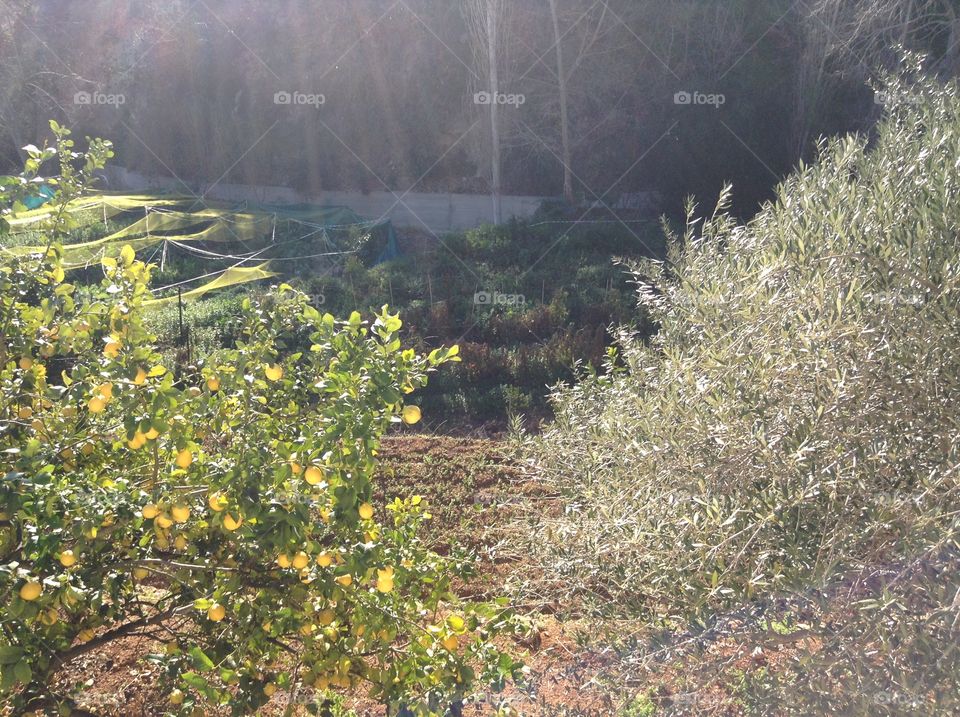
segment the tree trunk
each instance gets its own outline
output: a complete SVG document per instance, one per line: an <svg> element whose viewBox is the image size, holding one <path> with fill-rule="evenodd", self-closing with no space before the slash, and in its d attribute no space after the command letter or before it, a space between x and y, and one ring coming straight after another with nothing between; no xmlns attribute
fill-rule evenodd
<svg viewBox="0 0 960 717"><path fill-rule="evenodd" d="M554 32L559 95L563 170L563 195L566 202L570 204L574 203L573 188L572 155L570 143L568 111L567 79L565 71L560 29L557 8L557 0L549 0Z"/></svg>
<svg viewBox="0 0 960 717"><path fill-rule="evenodd" d="M487 0L487 33L489 72L491 97L490 102L492 149L492 182L494 213L494 223L498 224L502 223L501 145L499 119L499 105L497 99L500 93L498 67L497 0Z"/></svg>

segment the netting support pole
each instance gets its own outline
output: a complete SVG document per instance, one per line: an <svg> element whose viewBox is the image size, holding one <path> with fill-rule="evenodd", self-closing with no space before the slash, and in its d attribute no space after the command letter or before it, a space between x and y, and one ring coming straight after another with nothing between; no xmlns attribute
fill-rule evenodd
<svg viewBox="0 0 960 717"><path fill-rule="evenodd" d="M181 347L184 337L183 314L182 289L178 286L178 311L179 333Z"/></svg>
<svg viewBox="0 0 960 717"><path fill-rule="evenodd" d="M160 270L162 274L165 270L165 264L167 256L167 241L164 239L162 249Z"/></svg>

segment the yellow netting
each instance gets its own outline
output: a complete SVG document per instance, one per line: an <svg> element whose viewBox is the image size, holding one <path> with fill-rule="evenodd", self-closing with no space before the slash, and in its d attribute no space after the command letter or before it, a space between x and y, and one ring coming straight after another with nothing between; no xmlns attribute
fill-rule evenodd
<svg viewBox="0 0 960 717"><path fill-rule="evenodd" d="M121 242L114 240L108 241L104 239L78 244L67 245L63 246L63 268L67 270L85 267L99 262L102 256L118 257L124 245L129 245L136 250L144 249L162 242L163 238L149 236L137 239L131 239ZM15 255L39 254L44 252L46 247L21 247L4 248L7 253Z"/></svg>
<svg viewBox="0 0 960 717"><path fill-rule="evenodd" d="M103 238L101 241L108 242L130 237L159 232L166 232L186 228L210 221L205 218L177 212L149 213L129 226Z"/></svg>
<svg viewBox="0 0 960 717"><path fill-rule="evenodd" d="M91 224L126 212L149 209L172 210L198 210L190 213L207 218L217 218L231 213L229 204L200 199L185 195L115 194L107 193L75 199L65 205L64 210L72 214L87 213L86 220L80 224ZM52 205L47 205L23 212L9 219L10 231L14 233L32 230L36 224L50 218L60 208Z"/></svg>
<svg viewBox="0 0 960 717"><path fill-rule="evenodd" d="M179 296L184 300L190 300L202 297L207 293L235 285L268 279L277 276L277 273L269 270L269 261L257 266L248 268L240 267L231 267L207 283L188 292L184 292ZM157 306L177 301L179 297L175 295L166 298L151 300L144 303L145 306Z"/></svg>
<svg viewBox="0 0 960 717"><path fill-rule="evenodd" d="M269 235L273 227L273 215L246 213L231 214L213 209L194 213L176 212L153 212L123 229L99 240L63 246L63 267L67 270L85 267L97 262L104 256L117 257L123 246L129 245L137 251L157 245L166 239L179 243L208 242L256 241ZM152 232L167 232L196 226L213 221L209 226L200 231L188 234L153 236ZM22 246L4 249L9 253L16 255L43 253L45 246Z"/></svg>

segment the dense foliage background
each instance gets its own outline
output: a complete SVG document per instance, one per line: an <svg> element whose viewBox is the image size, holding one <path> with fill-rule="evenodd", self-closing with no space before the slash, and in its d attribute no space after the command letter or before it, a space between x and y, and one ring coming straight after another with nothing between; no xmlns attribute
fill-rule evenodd
<svg viewBox="0 0 960 717"><path fill-rule="evenodd" d="M870 127L883 108L863 82L878 68L896 61L895 44L928 51L934 72L950 75L958 68L956 0L813 0L809 2L732 0L634 1L556 0L556 26L547 1L506 3L489 0L406 0L399 2L320 0L265 3L248 0L90 0L2 0L0 14L0 165L18 166L18 148L37 139L51 116L81 132L113 138L123 165L151 174L175 175L184 179L293 186L309 193L324 189L486 191L490 188L490 122L485 107L474 104L474 93L488 88L488 60L471 19L493 5L499 19L497 62L502 92L525 96L524 105L502 107L503 191L558 196L564 183L557 45L562 51L574 190L584 201L613 200L622 192L660 190L674 211L691 192L712 203L724 182L736 180L735 206L750 210L800 158L812 156L818 135ZM277 107L273 96L280 91L324 94L322 107ZM678 92L723 94L721 107L675 105ZM123 104L77 105L76 92L123 95Z"/></svg>

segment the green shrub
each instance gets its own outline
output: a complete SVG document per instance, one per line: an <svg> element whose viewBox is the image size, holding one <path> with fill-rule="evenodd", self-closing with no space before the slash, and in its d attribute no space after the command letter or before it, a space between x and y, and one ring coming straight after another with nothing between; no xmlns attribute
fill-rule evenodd
<svg viewBox="0 0 960 717"><path fill-rule="evenodd" d="M433 554L417 536L429 513L417 495L376 504L373 482L381 438L392 424L419 422L422 410L404 402L442 364L458 361L456 346L421 354L400 344L401 319L384 308L370 322L354 311L345 322L316 310L305 295L284 284L237 306L234 347L217 350L176 377L163 362L145 322L150 271L129 246L102 261L102 282L83 293L66 281L57 236L70 226L51 220L50 250L0 261L0 599L0 711L68 714L82 685L66 684L60 669L121 638L137 636L166 642L163 653L151 655L169 697L168 714L257 714L275 692L286 693L288 712L296 699L314 714L330 697L363 693L395 714L403 704L421 715L438 714L482 683L501 686L521 668L490 641L514 623L504 603L463 602L452 588L473 573L468 560ZM93 140L87 154L74 153L66 131L53 124L59 142L20 177L0 177L0 221L10 213L43 160L59 159L58 200L73 198L88 182L72 165L102 168L108 146Z"/></svg>
<svg viewBox="0 0 960 717"><path fill-rule="evenodd" d="M667 262L637 265L640 302L661 330L649 343L623 332L621 354L605 374L555 392L556 424L530 447L544 477L565 499L565 510L532 515L534 540L525 548L542 562L545 586L560 598L580 597L595 609L710 623L718 612L780 596L801 596L821 606L812 626L822 645L762 692L776 695L777 710L894 712L906 704L878 699L908 685L925 710L958 698L960 611L957 594L957 430L960 425L960 242L960 91L920 77L917 69L888 81L887 95L897 99L874 139L847 137L823 143L818 163L802 167L779 188L776 199L745 226L725 214L726 193L716 213L703 220L690 217L683 239L674 237Z"/></svg>

